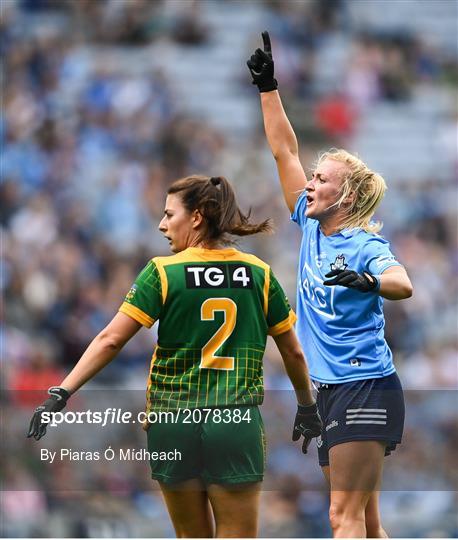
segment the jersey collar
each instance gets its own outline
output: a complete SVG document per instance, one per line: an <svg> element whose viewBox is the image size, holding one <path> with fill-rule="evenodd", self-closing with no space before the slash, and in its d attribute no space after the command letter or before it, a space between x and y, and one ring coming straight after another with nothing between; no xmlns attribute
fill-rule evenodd
<svg viewBox="0 0 458 540"><path fill-rule="evenodd" d="M360 230L360 228L354 228L350 229L346 228L348 229L342 229L339 233L346 238L356 235Z"/></svg>
<svg viewBox="0 0 458 540"><path fill-rule="evenodd" d="M189 247L184 251L197 255L205 256L218 254L223 256L226 255L233 255L239 251L234 248L211 249L193 247Z"/></svg>
<svg viewBox="0 0 458 540"><path fill-rule="evenodd" d="M323 231L322 231L320 226L319 225L319 230L321 235L327 238L331 238L336 237L340 235L344 237L344 238L348 238L353 236L359 232L361 230L358 227L350 229L348 228L343 229L331 235L324 235Z"/></svg>

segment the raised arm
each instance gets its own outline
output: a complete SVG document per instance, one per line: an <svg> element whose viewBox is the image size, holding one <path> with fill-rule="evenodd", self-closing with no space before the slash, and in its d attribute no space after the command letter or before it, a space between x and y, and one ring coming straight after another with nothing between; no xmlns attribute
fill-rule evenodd
<svg viewBox="0 0 458 540"><path fill-rule="evenodd" d="M299 159L298 145L296 136L283 107L277 87L277 82L274 77L274 64L272 56L270 38L268 32L263 32L264 51L258 48L247 63L253 78L253 84L257 85L260 92L265 131L270 148L275 159L286 204L291 212L293 211L298 197L305 187L307 179Z"/></svg>

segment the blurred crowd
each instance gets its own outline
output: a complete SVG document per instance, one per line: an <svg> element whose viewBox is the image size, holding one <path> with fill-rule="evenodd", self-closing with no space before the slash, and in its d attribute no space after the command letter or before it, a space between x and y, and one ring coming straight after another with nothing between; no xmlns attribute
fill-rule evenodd
<svg viewBox="0 0 458 540"><path fill-rule="evenodd" d="M227 175L236 186L242 208L252 207L255 217L273 217L277 231L270 238L252 238L240 245L270 263L294 303L299 232L290 224L277 183L275 167L264 143L260 120L243 137L201 119L176 91L174 70L154 67L155 45L165 41L179 52L192 47L205 56L216 40L214 2L161 0L5 0L2 4L0 35L4 89L0 123L2 183L0 187L2 248L0 283L5 306L1 318L4 421L2 439L2 536L173 536L163 504L148 478L148 464L130 463L118 468L104 464L63 463L51 467L40 461L39 445L22 438L33 407L44 399L41 391L54 384L73 366L91 340L113 316L136 275L152 256L168 254L168 245L157 229L168 184L192 172ZM456 460L453 450L458 443L455 413L458 378L457 313L456 309L458 257L456 229L457 113L453 108L438 119L445 154L452 157L452 168L445 173L438 162L436 177L387 178L389 190L377 217L386 223L382 232L413 280L414 297L401 303L385 302L386 332L408 398L406 442L387 462L386 496L381 503L394 536L456 536ZM267 1L253 3L273 37L278 81L299 136L304 166L311 166L319 151L334 146L349 147L374 104L385 102L400 107L414 100L418 90L427 86L433 97L451 93L458 80L456 54L424 40L420 33L357 31L345 0ZM264 407L269 443L268 472L262 506L261 533L267 536L329 536L326 494L314 456L303 457L289 441L289 421L294 403L279 361L268 347L265 364L266 387L272 390ZM141 406L155 331L143 330L89 386L93 400L97 388L107 395L115 388L119 407ZM93 433L84 437L69 429L46 443L57 448L66 442L78 447L103 445L143 447L143 432L117 428L109 434ZM238 71L232 75L235 93L244 85L256 111L260 108L241 56ZM334 40L342 62L329 65L322 44ZM247 46L256 42L260 27L247 34ZM228 0L224 4L243 11L240 2ZM83 393L78 404L85 407L91 400ZM133 399L119 390L138 390ZM346 36L345 47L339 47L340 36Z"/></svg>

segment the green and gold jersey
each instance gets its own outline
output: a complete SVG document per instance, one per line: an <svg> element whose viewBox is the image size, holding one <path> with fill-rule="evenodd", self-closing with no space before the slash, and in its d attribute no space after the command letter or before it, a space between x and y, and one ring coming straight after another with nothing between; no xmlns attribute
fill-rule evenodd
<svg viewBox="0 0 458 540"><path fill-rule="evenodd" d="M241 404L261 404L263 399L263 373L262 362L268 334L277 336L293 327L296 318L281 287L267 264L256 257L233 249L212 250L197 248L189 248L179 254L152 259L138 276L119 310L149 328L159 319L158 342L152 359L147 392L149 410L176 410L180 408L210 407Z"/></svg>

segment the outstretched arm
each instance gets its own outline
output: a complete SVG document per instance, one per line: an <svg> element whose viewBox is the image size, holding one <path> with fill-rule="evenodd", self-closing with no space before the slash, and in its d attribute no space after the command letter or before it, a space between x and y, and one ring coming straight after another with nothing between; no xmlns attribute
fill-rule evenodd
<svg viewBox="0 0 458 540"><path fill-rule="evenodd" d="M380 285L379 294L383 297L390 300L399 300L406 299L412 296L413 292L412 284L404 267L400 266L391 266L382 273L379 279L380 281Z"/></svg>
<svg viewBox="0 0 458 540"><path fill-rule="evenodd" d="M342 286L358 290L361 292L366 293L373 291L377 291L380 296L390 300L401 300L411 297L413 292L413 288L406 271L402 266L394 266L387 268L380 276L375 276L366 271L360 274L355 271L347 269L343 270L333 270L325 275L328 279L323 282L324 285L331 286Z"/></svg>
<svg viewBox="0 0 458 540"><path fill-rule="evenodd" d="M264 50L258 48L247 63L253 78L253 83L257 85L261 95L261 103L265 130L268 142L276 162L285 201L290 211L293 212L298 197L305 187L307 179L299 159L298 145L296 136L283 107L277 87L277 82L274 78L274 64L272 56L269 32L263 32Z"/></svg>
<svg viewBox="0 0 458 540"><path fill-rule="evenodd" d="M71 394L76 391L101 370L118 354L123 347L138 331L142 325L124 313L118 312L109 324L96 336L67 377L62 382L60 386L66 390Z"/></svg>
<svg viewBox="0 0 458 540"><path fill-rule="evenodd" d="M43 413L55 413L61 411L65 406L72 393L78 390L83 384L89 380L112 360L130 338L134 336L142 325L123 313L119 312L108 325L91 343L70 373L59 386L53 387L48 390L49 397L43 404L36 408L30 423L27 437L33 437L38 440L45 435L48 421L43 418Z"/></svg>

